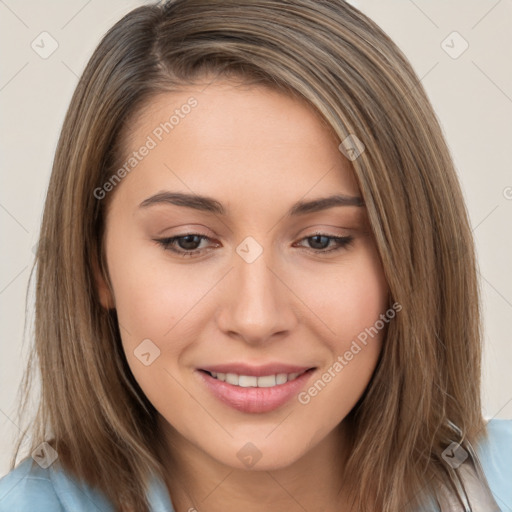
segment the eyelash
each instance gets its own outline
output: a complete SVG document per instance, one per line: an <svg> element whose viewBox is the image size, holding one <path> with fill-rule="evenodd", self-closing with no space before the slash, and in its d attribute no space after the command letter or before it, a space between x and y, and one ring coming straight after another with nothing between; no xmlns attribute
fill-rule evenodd
<svg viewBox="0 0 512 512"><path fill-rule="evenodd" d="M196 236L201 238L201 240L210 240L210 238L204 235L197 233L188 233L183 235L160 239L154 239L154 241L166 250L172 251L182 257L193 257L201 254L205 249L199 250L196 249L191 251L179 250L175 249L175 242L180 239L192 236ZM337 252L351 245L354 240L354 236L343 236L345 237L333 236L322 233L315 233L307 237L302 238L300 241L307 240L318 236L328 238L337 242L338 246L332 249L327 250L315 249L310 249L304 248L307 252L311 251L314 253L322 255L328 253Z"/></svg>

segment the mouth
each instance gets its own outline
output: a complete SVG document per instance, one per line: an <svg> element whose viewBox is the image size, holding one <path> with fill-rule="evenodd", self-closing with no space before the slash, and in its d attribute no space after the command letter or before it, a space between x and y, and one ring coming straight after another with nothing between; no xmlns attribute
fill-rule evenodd
<svg viewBox="0 0 512 512"><path fill-rule="evenodd" d="M311 368L304 368L299 371L287 373L266 373L259 371L260 375L249 375L242 373L222 372L203 369L199 369L195 372L200 378L202 383L215 398L234 409L246 413L263 413L272 411L286 404L304 388L315 372L316 367Z"/></svg>
<svg viewBox="0 0 512 512"><path fill-rule="evenodd" d="M208 374L213 378L232 385L245 388L252 387L266 388L278 386L294 380L301 376L306 372L315 369L311 368L300 372L284 373L278 373L260 376L250 375L243 375L235 373L228 373L200 370Z"/></svg>

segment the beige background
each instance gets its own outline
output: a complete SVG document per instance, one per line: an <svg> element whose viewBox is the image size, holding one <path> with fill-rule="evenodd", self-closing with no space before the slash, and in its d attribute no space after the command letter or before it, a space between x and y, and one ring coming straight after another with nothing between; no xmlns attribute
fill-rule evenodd
<svg viewBox="0 0 512 512"><path fill-rule="evenodd" d="M487 417L512 418L512 339L509 333L512 319L512 273L510 269L512 250L512 178L510 153L512 130L512 2L508 0L384 0L353 0L354 4L380 25L396 42L410 60L428 93L439 118L459 172L477 243L485 318L484 413ZM28 343L23 341L26 291L52 159L62 121L78 77L91 53L107 29L124 14L143 1L55 0L40 2L33 0L0 0L0 43L2 50L0 81L2 184L0 195L0 221L3 243L0 277L1 336L0 340L0 476L7 472L13 438L18 429L15 416L16 396ZM31 48L32 42L40 53L51 50L52 38L59 46L45 59ZM467 50L454 59L464 46L468 44ZM32 308L29 294L29 313Z"/></svg>

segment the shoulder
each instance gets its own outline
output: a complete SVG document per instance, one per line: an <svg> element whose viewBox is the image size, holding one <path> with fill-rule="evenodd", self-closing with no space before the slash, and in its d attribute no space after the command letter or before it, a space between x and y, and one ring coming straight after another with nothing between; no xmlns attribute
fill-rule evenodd
<svg viewBox="0 0 512 512"><path fill-rule="evenodd" d="M64 510L59 501L52 484L48 476L48 470L44 470L35 463L32 458L27 458L0 480L0 511L5 512L15 510L22 512L31 510L50 511L60 512ZM37 508L34 506L37 502Z"/></svg>
<svg viewBox="0 0 512 512"><path fill-rule="evenodd" d="M114 512L104 497L82 484L77 483L72 477L68 475L55 463L47 468L43 468L28 456L6 475L0 479L0 512L85 512L94 507L106 512Z"/></svg>
<svg viewBox="0 0 512 512"><path fill-rule="evenodd" d="M488 422L486 428L486 436L483 436L476 447L481 465L495 499L503 511L512 511L512 487L509 482L512 482L512 420L498 419L493 419Z"/></svg>

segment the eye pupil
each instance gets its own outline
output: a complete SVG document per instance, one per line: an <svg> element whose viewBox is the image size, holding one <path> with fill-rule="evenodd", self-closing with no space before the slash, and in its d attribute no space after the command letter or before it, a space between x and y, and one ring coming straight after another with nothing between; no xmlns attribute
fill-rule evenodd
<svg viewBox="0 0 512 512"><path fill-rule="evenodd" d="M194 250L198 248L196 247L201 241L200 237L197 235L185 235L187 236L179 237L178 242L178 244L182 249L187 250ZM188 245L192 243L192 246Z"/></svg>
<svg viewBox="0 0 512 512"><path fill-rule="evenodd" d="M329 240L330 238L326 236L322 235L315 235L309 238L314 242L310 244L312 248L319 249L326 248L324 247L328 246ZM322 238L324 243L318 241Z"/></svg>

